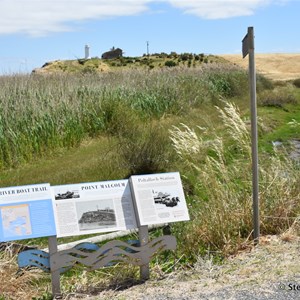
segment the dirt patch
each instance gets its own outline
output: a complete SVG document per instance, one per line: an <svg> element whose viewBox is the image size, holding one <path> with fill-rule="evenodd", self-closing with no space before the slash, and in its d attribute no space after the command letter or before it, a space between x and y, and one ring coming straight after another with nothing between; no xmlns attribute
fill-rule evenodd
<svg viewBox="0 0 300 300"><path fill-rule="evenodd" d="M255 54L255 58L256 70L260 73L271 79L276 80L290 80L300 78L300 54ZM248 68L248 57L243 59L241 54L235 55L229 54L227 55L218 55L221 57L244 68Z"/></svg>

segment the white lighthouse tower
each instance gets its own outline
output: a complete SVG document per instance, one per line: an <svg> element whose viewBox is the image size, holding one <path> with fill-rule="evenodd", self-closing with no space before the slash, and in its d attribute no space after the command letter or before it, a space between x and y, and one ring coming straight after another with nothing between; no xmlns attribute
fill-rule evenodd
<svg viewBox="0 0 300 300"><path fill-rule="evenodd" d="M90 59L89 51L90 49L89 45L85 45L85 59Z"/></svg>

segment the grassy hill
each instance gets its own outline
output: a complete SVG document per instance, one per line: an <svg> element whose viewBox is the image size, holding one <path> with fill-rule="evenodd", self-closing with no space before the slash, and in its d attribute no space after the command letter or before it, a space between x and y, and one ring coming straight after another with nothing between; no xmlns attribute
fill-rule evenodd
<svg viewBox="0 0 300 300"><path fill-rule="evenodd" d="M112 59L103 59L97 58L69 60L59 60L45 63L42 67L32 72L40 74L45 73L90 73L114 71L128 69L149 69L167 67L183 66L192 67L196 67L202 64L226 62L226 60L220 57L212 55L199 54L185 53L181 54L173 53L169 54L163 53L146 56L140 57L124 57Z"/></svg>
<svg viewBox="0 0 300 300"><path fill-rule="evenodd" d="M248 68L248 58L243 59L241 54L232 54L212 55L187 53L179 54L172 52L170 54L164 53L160 53L139 57L124 57L113 59L102 59L98 58L69 60L59 60L45 63L41 68L33 70L34 73L42 74L45 73L49 74L58 73L84 73L82 74L133 69L149 69L180 66L195 67L212 63L227 63L236 65L246 69ZM300 78L300 54L294 53L277 53L273 54L255 54L255 60L257 72L273 80L291 80Z"/></svg>

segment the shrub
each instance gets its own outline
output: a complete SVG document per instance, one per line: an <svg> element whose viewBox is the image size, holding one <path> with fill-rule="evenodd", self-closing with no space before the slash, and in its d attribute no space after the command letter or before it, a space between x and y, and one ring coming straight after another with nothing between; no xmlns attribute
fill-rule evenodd
<svg viewBox="0 0 300 300"><path fill-rule="evenodd" d="M175 61L171 60L167 60L165 63L165 66L170 67L175 67L177 65Z"/></svg>
<svg viewBox="0 0 300 300"><path fill-rule="evenodd" d="M282 108L287 104L296 104L297 100L293 94L288 91L290 90L282 88L278 90L276 89L272 91L268 90L263 92L258 95L258 99L257 101L259 106L275 107Z"/></svg>
<svg viewBox="0 0 300 300"><path fill-rule="evenodd" d="M121 135L118 136L119 143L118 152L120 156L123 160L125 165L125 168L130 170L129 176L133 174L146 174L163 172L167 171L171 163L173 151L167 132L157 125L149 126L138 126L137 123L132 123L123 130Z"/></svg>
<svg viewBox="0 0 300 300"><path fill-rule="evenodd" d="M86 66L82 69L82 73L85 74L89 73L90 74L96 74L97 72L97 68L95 66L89 65L90 66Z"/></svg>
<svg viewBox="0 0 300 300"><path fill-rule="evenodd" d="M187 53L183 53L185 54L181 54L180 57L182 61L187 61L189 58L189 54Z"/></svg>
<svg viewBox="0 0 300 300"><path fill-rule="evenodd" d="M293 83L297 88L300 88L300 78L296 79L293 81Z"/></svg>

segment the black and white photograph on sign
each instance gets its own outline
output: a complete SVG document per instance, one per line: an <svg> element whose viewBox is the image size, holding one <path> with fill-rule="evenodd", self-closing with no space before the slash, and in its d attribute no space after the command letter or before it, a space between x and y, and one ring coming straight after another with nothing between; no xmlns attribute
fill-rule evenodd
<svg viewBox="0 0 300 300"><path fill-rule="evenodd" d="M78 219L79 229L80 231L97 229L108 228L113 228L117 226L115 210L114 209L112 201L108 199L109 200L96 200L76 202L76 208Z"/></svg>
<svg viewBox="0 0 300 300"><path fill-rule="evenodd" d="M179 196L176 195L171 193L167 192L152 190L153 197L154 201L155 204L160 205L160 204L165 206L168 207L173 207L177 206L180 201Z"/></svg>
<svg viewBox="0 0 300 300"><path fill-rule="evenodd" d="M189 215L179 172L173 172L169 173L152 174L140 175L134 175L130 177L131 191L132 189L134 202L138 213L138 221L140 226L147 225L184 221L189 220Z"/></svg>
<svg viewBox="0 0 300 300"><path fill-rule="evenodd" d="M62 192L60 191L59 193L55 194L55 200L64 200L69 199L80 198L79 191L77 190L67 190Z"/></svg>
<svg viewBox="0 0 300 300"><path fill-rule="evenodd" d="M58 230L57 236L61 237L108 232L120 230L126 230L136 228L136 220L132 201L131 192L128 180L117 180L113 181L107 181L64 185L52 187L52 193L55 200L55 217Z"/></svg>

